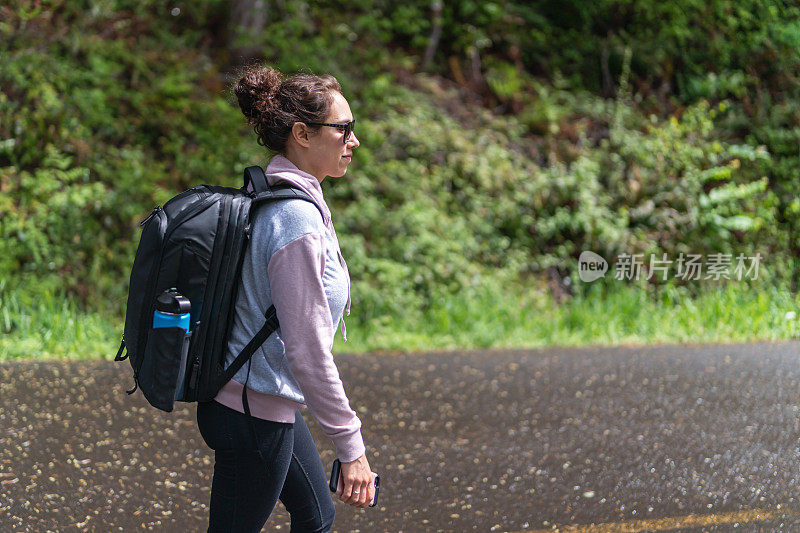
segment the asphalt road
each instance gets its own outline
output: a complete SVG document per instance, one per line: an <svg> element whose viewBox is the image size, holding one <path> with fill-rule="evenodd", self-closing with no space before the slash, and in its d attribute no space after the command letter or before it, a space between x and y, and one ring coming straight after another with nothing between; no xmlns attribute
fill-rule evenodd
<svg viewBox="0 0 800 533"><path fill-rule="evenodd" d="M391 355L337 355L337 360L352 403L362 418L370 463L383 476L380 507L360 511L337 502L336 531L502 531L551 530L587 532L624 531L800 531L798 480L800 473L800 342L720 346L678 346ZM129 363L85 362L9 362L0 365L0 531L203 531L206 527L213 459L195 427L195 406L183 404L170 415L150 408L139 392L129 398L124 391L131 383ZM333 459L332 445L307 415L327 470ZM265 530L288 531L289 518L279 503Z"/></svg>

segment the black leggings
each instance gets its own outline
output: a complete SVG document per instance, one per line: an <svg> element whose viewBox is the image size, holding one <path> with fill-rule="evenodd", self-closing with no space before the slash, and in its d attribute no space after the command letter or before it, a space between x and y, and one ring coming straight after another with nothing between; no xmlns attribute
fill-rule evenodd
<svg viewBox="0 0 800 533"><path fill-rule="evenodd" d="M260 532L279 498L291 515L291 532L330 532L334 519L335 509L320 458L310 433L300 413L296 413L294 424L275 422L253 418L259 449L267 463L266 467L257 454L246 416L215 401L198 403L197 419L200 432L207 445L216 452L211 495L209 532Z"/></svg>

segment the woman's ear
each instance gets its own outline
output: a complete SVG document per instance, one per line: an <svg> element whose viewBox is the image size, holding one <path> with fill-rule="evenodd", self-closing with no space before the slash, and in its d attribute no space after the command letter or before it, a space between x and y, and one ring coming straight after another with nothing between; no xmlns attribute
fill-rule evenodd
<svg viewBox="0 0 800 533"><path fill-rule="evenodd" d="M291 132L291 137L301 146L306 148L310 146L310 138L311 134L307 127L303 123L299 122L295 122L292 127Z"/></svg>

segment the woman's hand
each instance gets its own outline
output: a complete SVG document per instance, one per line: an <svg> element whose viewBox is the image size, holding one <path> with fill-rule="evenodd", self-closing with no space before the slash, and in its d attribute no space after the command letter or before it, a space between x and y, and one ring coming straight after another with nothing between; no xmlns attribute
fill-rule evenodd
<svg viewBox="0 0 800 533"><path fill-rule="evenodd" d="M374 485L372 473L370 466L365 455L363 455L354 461L347 463L342 462L341 466L340 483L343 483L343 490L339 497L341 501L355 507L364 508L368 507L374 497Z"/></svg>

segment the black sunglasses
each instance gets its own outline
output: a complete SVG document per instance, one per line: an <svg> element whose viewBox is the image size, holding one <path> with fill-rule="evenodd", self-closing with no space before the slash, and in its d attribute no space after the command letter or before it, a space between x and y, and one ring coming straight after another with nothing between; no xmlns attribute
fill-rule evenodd
<svg viewBox="0 0 800 533"><path fill-rule="evenodd" d="M304 122L308 125L313 126L324 126L333 127L338 129L344 133L343 142L346 144L349 139L351 134L354 130L355 120L342 124L331 123L315 122Z"/></svg>

